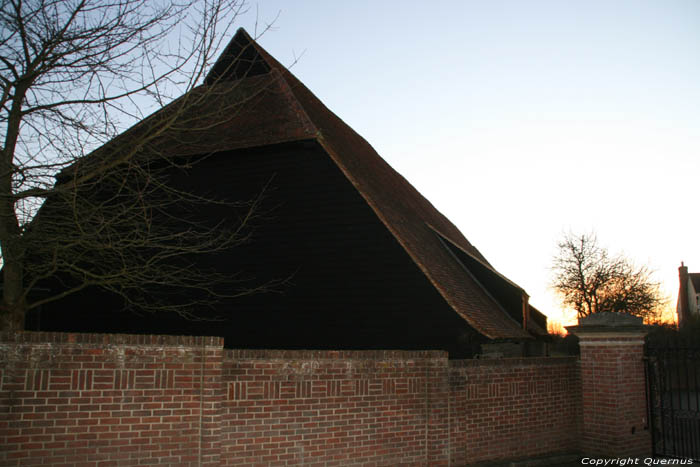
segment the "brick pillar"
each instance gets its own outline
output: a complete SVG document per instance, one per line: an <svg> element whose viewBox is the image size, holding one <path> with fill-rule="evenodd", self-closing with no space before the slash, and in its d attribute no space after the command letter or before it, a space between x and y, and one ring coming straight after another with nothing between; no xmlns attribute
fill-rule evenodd
<svg viewBox="0 0 700 467"><path fill-rule="evenodd" d="M450 428L448 366L448 354L444 351L440 358L431 358L427 363L426 374L427 382L426 404L427 414L426 426L427 448L427 463L431 466L448 466L450 461Z"/></svg>
<svg viewBox="0 0 700 467"><path fill-rule="evenodd" d="M199 388L201 401L200 426L200 453L199 466L219 466L221 451L221 406L224 396L224 391L222 377L223 353L223 338L213 337L198 337L201 341L201 354L196 365L200 365L200 372L201 384Z"/></svg>
<svg viewBox="0 0 700 467"><path fill-rule="evenodd" d="M647 332L641 318L626 314L606 312L595 314L579 320L579 325L567 327L568 331L579 337L581 354L580 358L583 418L581 445L582 454L614 457L637 456L651 456L651 437L648 429L646 399L646 387L643 357L644 336Z"/></svg>
<svg viewBox="0 0 700 467"><path fill-rule="evenodd" d="M690 315L688 289L688 269L682 261L679 270L679 289L677 305L677 316L679 329L685 326Z"/></svg>

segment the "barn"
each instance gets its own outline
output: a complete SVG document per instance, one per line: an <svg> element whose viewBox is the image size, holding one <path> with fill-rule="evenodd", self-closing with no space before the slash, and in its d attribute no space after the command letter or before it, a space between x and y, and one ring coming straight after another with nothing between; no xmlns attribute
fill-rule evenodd
<svg viewBox="0 0 700 467"><path fill-rule="evenodd" d="M173 171L172 184L197 193L235 199L252 199L264 192L259 206L264 215L245 243L200 260L219 273L277 285L272 289L218 301L213 311L202 311L201 319L186 319L174 313L124 309L123 300L95 286L43 305L27 317L27 330L207 335L223 336L227 347L287 349L445 349L454 357L476 356L484 343L528 343L546 334L546 317L529 304L527 292L498 272L452 223L373 150L372 146L324 105L309 89L242 30L238 31L195 94L212 88L217 90L196 105L210 110L223 102L236 102L236 111L202 112L204 124L159 136L152 142L172 158L203 157L185 171ZM169 112L166 106L87 158L104 158L139 132L148 132L149 124ZM215 221L234 215L225 205L200 208L196 215ZM41 283L40 293L51 294L66 286L59 273ZM42 209L45 217L52 207L48 201Z"/></svg>

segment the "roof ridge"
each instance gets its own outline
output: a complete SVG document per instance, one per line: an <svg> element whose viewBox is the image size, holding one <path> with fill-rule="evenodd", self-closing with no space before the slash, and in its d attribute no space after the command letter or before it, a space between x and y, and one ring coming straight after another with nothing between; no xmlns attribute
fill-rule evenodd
<svg viewBox="0 0 700 467"><path fill-rule="evenodd" d="M313 135L318 140L320 137L320 130L318 127L308 114L306 110L294 93L291 86L280 70L275 68L270 73L277 76L280 83L284 89L284 96L287 98L290 105L299 119L304 130Z"/></svg>

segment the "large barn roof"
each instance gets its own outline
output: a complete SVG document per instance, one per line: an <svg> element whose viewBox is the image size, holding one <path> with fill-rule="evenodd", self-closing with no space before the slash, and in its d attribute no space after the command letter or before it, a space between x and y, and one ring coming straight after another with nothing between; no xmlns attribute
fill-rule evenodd
<svg viewBox="0 0 700 467"><path fill-rule="evenodd" d="M326 107L298 79L254 41L242 28L236 35L215 65L207 78L208 83L269 78L270 84L278 90L273 106L277 117L284 115L286 122L277 126L257 127L264 134L262 144L271 144L295 139L312 138L317 140L442 296L472 327L490 338L520 338L530 337L476 277L484 275L476 272L451 251L445 240L486 269L492 272L503 288L517 294L525 293L519 287L495 271L483 256L448 219L444 216L405 179L380 157L370 144Z"/></svg>
<svg viewBox="0 0 700 467"><path fill-rule="evenodd" d="M190 124L180 124L175 138L172 131L152 140L151 144L172 155L190 155L308 140L316 141L342 172L434 287L451 307L478 332L492 339L519 339L532 337L514 317L522 318L522 297L527 295L521 288L497 272L463 234L403 177L378 155L371 145L331 111L287 69L271 56L244 31L240 28L206 78L205 84L179 99L205 96L187 112L197 119L197 131L193 131ZM128 133L147 130L149 121L156 121L172 109L172 105L158 112L110 143L110 153L119 144L128 144ZM530 322L528 329L535 331L536 325ZM207 111L198 112L200 106Z"/></svg>

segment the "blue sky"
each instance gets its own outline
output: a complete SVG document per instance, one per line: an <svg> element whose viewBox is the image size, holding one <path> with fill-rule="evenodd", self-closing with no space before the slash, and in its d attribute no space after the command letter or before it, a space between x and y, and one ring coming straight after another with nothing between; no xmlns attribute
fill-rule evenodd
<svg viewBox="0 0 700 467"><path fill-rule="evenodd" d="M674 304L677 287L677 268L683 259L692 272L700 270L700 219L695 213L700 169L700 1L683 1L414 1L258 0L238 23L253 35L257 10L258 28L277 17L273 28L259 39L261 45L285 65L301 57L291 70L332 110L359 133L467 236L498 270L528 290L532 303L553 318L561 321L558 303L548 287L551 260L563 232L596 232L602 244L656 270Z"/></svg>

